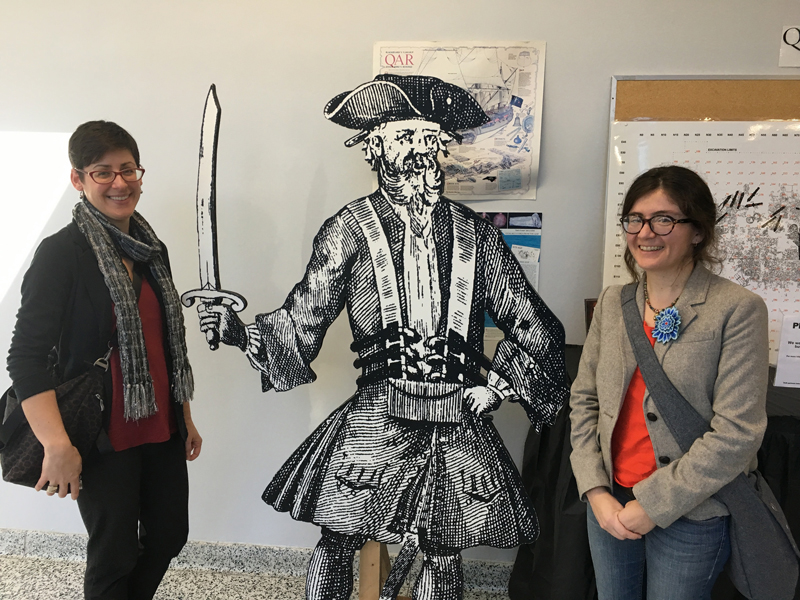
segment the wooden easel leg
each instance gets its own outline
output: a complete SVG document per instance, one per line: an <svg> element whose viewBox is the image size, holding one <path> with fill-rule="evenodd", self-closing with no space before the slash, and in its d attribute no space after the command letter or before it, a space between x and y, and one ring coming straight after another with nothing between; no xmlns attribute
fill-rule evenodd
<svg viewBox="0 0 800 600"><path fill-rule="evenodd" d="M380 593L390 571L391 564L386 544L370 540L365 543L360 552L359 585L359 600L379 600ZM404 600L399 596L397 600Z"/></svg>
<svg viewBox="0 0 800 600"><path fill-rule="evenodd" d="M359 583L359 600L378 600L381 588L384 580L381 557L382 551L386 551L386 545L370 540L365 543L360 552Z"/></svg>

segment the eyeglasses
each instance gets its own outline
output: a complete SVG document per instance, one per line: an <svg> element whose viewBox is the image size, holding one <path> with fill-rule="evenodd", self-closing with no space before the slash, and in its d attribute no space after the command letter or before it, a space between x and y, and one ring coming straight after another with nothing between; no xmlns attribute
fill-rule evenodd
<svg viewBox="0 0 800 600"><path fill-rule="evenodd" d="M630 214L622 217L620 220L621 225L626 233L637 234L642 230L645 224L649 224L651 230L653 234L661 236L669 235L674 228L675 224L690 223L693 221L687 218L681 219L676 219L668 215L657 215L647 219L637 214Z"/></svg>
<svg viewBox="0 0 800 600"><path fill-rule="evenodd" d="M131 168L120 171L102 170L87 172L77 169L74 170L83 174L89 175L93 181L99 184L109 184L113 182L119 174L125 182L137 182L141 180L145 172L144 168Z"/></svg>

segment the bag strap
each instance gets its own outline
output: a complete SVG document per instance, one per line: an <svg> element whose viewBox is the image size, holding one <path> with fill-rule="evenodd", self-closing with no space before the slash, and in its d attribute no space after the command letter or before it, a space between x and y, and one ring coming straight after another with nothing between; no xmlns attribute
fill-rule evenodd
<svg viewBox="0 0 800 600"><path fill-rule="evenodd" d="M624 286L621 295L622 312L628 336L638 365L646 386L669 430L684 453L688 451L694 441L710 430L710 425L688 402L667 377L643 328L643 321L635 299L637 285L632 283Z"/></svg>
<svg viewBox="0 0 800 600"><path fill-rule="evenodd" d="M0 400L0 417L4 416L9 399L13 399L17 406L0 425L0 451L3 449L19 425L25 421L24 414L19 403L14 395L13 387L9 387Z"/></svg>
<svg viewBox="0 0 800 600"><path fill-rule="evenodd" d="M623 287L621 298L623 316L628 336L643 379L668 428L684 453L688 451L693 442L711 429L709 424L688 402L667 377L655 354L642 325L642 318L635 300L636 284L628 284ZM740 472L733 480L718 490L713 496L727 506L733 520L740 520L752 526L753 520L746 518L746 514L753 514L754 484L756 488L756 505L766 505L783 531L795 555L800 559L800 552L794 540L786 518L762 475L755 470L755 481Z"/></svg>

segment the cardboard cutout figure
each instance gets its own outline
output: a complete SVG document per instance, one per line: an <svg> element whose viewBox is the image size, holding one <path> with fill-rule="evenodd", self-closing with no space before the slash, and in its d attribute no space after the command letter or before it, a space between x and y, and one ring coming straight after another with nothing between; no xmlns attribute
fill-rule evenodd
<svg viewBox="0 0 800 600"><path fill-rule="evenodd" d="M511 547L534 541L539 531L536 516L516 470L488 413L506 399L520 403L537 430L552 421L569 394L564 382L564 328L527 282L519 265L496 228L469 209L442 196L443 179L437 156L460 130L480 126L488 117L465 90L432 77L383 75L331 100L325 108L327 119L359 132L345 143L349 147L362 141L367 161L378 174L379 190L348 204L320 227L306 273L279 309L257 316L254 324L244 325L230 306L207 303L198 306L202 329L223 343L241 348L261 375L262 389L284 391L316 379L311 365L331 324L346 307L361 371L357 392L329 416L289 458L263 493L264 501L297 519L321 525L322 537L310 561L306 589L308 599L348 599L352 590L354 553L368 539L404 545L381 596L394 599L418 548L423 552L423 567L413 591L415 600L454 600L462 597L461 549L481 545ZM505 334L491 362L483 354L484 310Z"/></svg>

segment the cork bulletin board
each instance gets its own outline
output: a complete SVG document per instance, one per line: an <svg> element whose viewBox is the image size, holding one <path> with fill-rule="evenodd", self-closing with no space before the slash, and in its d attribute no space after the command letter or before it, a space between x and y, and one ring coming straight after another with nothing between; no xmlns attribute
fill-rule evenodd
<svg viewBox="0 0 800 600"><path fill-rule="evenodd" d="M612 93L612 121L640 121L645 120L668 121L788 121L800 119L800 79L629 79L617 78Z"/></svg>

